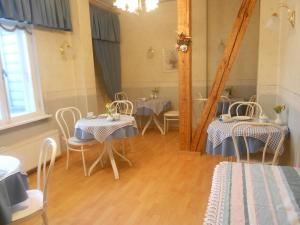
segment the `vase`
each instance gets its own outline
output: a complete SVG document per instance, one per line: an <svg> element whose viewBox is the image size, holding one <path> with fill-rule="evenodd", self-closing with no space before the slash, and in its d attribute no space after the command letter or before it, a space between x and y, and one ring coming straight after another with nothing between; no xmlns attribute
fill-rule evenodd
<svg viewBox="0 0 300 225"><path fill-rule="evenodd" d="M281 114L277 113L279 114L276 114L276 118L274 122L274 123L279 125L283 125L283 120L282 122Z"/></svg>

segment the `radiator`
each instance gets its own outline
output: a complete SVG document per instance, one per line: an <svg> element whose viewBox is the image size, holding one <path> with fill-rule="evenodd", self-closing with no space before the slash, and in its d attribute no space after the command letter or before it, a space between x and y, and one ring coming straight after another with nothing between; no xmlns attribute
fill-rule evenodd
<svg viewBox="0 0 300 225"><path fill-rule="evenodd" d="M0 146L0 154L13 156L17 158L21 161L22 169L26 171L27 171L31 170L37 167L38 160L40 149L42 143L45 138L50 137L54 139L56 141L57 145L57 155L58 157L61 153L60 148L60 143L59 134L58 130L51 130L44 133L35 136L25 140L9 146Z"/></svg>

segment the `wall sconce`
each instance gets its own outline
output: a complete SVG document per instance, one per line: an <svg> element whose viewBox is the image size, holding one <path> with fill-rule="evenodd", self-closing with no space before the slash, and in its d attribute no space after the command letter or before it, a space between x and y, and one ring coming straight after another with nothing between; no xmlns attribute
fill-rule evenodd
<svg viewBox="0 0 300 225"><path fill-rule="evenodd" d="M59 50L60 53L62 57L63 56L67 58L74 58L75 54L72 46L66 41L65 41L60 45Z"/></svg>
<svg viewBox="0 0 300 225"><path fill-rule="evenodd" d="M147 57L148 59L152 59L154 57L155 51L153 48L154 47L149 47L149 49L147 51Z"/></svg>
<svg viewBox="0 0 300 225"><path fill-rule="evenodd" d="M293 28L295 27L296 19L296 11L290 8L287 4L282 3L279 5L279 9L284 8L287 10L288 16L288 21L292 27ZM273 12L271 16L267 22L266 24L266 28L273 30L274 25L279 23L280 18L279 17L279 13L277 12Z"/></svg>

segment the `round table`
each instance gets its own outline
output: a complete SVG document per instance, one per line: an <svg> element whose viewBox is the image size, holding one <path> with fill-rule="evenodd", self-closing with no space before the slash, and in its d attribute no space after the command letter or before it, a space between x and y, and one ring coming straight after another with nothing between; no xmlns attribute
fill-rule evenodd
<svg viewBox="0 0 300 225"><path fill-rule="evenodd" d="M140 100L136 100L134 103L134 111L136 115L141 116L149 116L149 118L145 125L145 126L142 131L143 136L153 120L153 122L160 131L162 135L163 133L164 135L164 131L159 121L158 117L161 113L166 111L170 109L171 107L171 101L166 99L160 98L156 98L154 99Z"/></svg>
<svg viewBox="0 0 300 225"><path fill-rule="evenodd" d="M21 166L20 161L16 158L9 156L0 155L0 216L1 220L0 221L0 225L10 223L12 214L11 209L12 206L21 202L25 201L28 197L26 191L28 188L27 176L21 172Z"/></svg>
<svg viewBox="0 0 300 225"><path fill-rule="evenodd" d="M206 153L214 155L221 155L226 157L229 156L235 156L235 150L231 134L231 130L234 125L238 123L237 121L233 122L225 123L217 119L212 122L209 126L207 131L208 135L206 147ZM251 153L258 152L265 144L267 136L265 129L249 129L251 132L247 135L248 139L249 149ZM280 140L278 137L280 137L280 133L275 129L272 133L271 139L269 145L270 149L275 151L277 147ZM243 152L246 152L246 148L244 144L242 134L237 137L237 141L239 145L239 149ZM282 126L286 134L288 133L288 126ZM281 155L284 150L282 146L280 153Z"/></svg>
<svg viewBox="0 0 300 225"><path fill-rule="evenodd" d="M92 165L89 170L89 176L95 167L102 159L105 153L107 153L111 163L112 168L114 173L115 179L119 179L119 175L117 167L115 162L114 153L127 162L131 167L132 163L125 156L121 154L116 150L112 144L112 140L117 139L121 139L126 138L137 135L138 131L135 119L134 117L126 115L121 115L120 120L114 121L109 121L105 118L86 119L86 118L81 119L76 123L75 128L75 137L81 140L86 140L95 139L100 142L104 142L104 149L102 152Z"/></svg>

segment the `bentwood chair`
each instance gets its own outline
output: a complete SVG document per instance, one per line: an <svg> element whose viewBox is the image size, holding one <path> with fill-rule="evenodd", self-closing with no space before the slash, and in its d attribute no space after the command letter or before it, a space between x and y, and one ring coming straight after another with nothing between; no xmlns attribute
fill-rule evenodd
<svg viewBox="0 0 300 225"><path fill-rule="evenodd" d="M118 101L113 101L110 105L111 108L115 108L115 110L116 112L122 114L120 115L125 115L132 116L133 114L133 103L131 101L127 100L116 100ZM122 144L122 154L125 155L126 155L125 150L125 143L123 139ZM129 140L130 148L132 148L132 144Z"/></svg>
<svg viewBox="0 0 300 225"><path fill-rule="evenodd" d="M232 104L231 104L228 110L228 114L231 116L235 115L234 114L234 109L235 111L236 116L242 116L240 115L247 116L248 116L252 118L260 118L258 117L262 116L263 112L261 105L255 102L236 102ZM246 107L245 111L244 109L243 111L243 107Z"/></svg>
<svg viewBox="0 0 300 225"><path fill-rule="evenodd" d="M56 111L56 120L59 126L63 136L62 137L66 144L67 150L67 160L66 169L68 169L69 165L70 151L78 152L81 153L84 172L84 176L88 176L86 166L85 157L84 153L89 150L91 150L92 146L97 144L97 140L92 140L86 141L80 140L73 136L73 135L75 131L75 125L76 121L82 118L81 113L79 109L75 107L65 107L67 108L62 108Z"/></svg>
<svg viewBox="0 0 300 225"><path fill-rule="evenodd" d="M41 148L38 162L37 173L37 189L29 190L27 192L28 196L27 200L21 203L17 204L12 207L13 214L12 215L12 224L21 224L26 220L36 215L41 215L44 225L48 224L47 212L48 194L48 185L50 176L52 172L54 166L57 148L56 142L52 138L48 138L43 141Z"/></svg>
<svg viewBox="0 0 300 225"><path fill-rule="evenodd" d="M116 93L115 94L115 100L117 101L124 100L128 100L128 96L127 93L123 92L118 92Z"/></svg>
<svg viewBox="0 0 300 225"><path fill-rule="evenodd" d="M260 162L263 164L270 164L274 165L277 163L277 159L280 151L283 145L285 136L284 130L279 126L274 124L268 123L243 122L242 122L233 126L232 131L231 129L231 134L233 141L235 152L237 158L237 162L246 162L248 163L253 162L255 163ZM248 135L254 132L262 132L265 137L265 141L264 146L261 152L262 156L257 153L251 153L250 150L251 147L250 138L257 139L253 137ZM270 150L270 146L272 135L276 137L278 145L276 147L275 151ZM250 154L254 156L252 158L255 160L250 160ZM246 154L246 160L241 158ZM269 157L271 154L271 158L267 159L267 153ZM258 160L257 158L254 157L258 155ZM261 140L256 139L260 142Z"/></svg>
<svg viewBox="0 0 300 225"><path fill-rule="evenodd" d="M133 103L131 101L127 100L115 100L117 101L113 101L110 105L111 108L115 108L116 112L121 114L126 115L132 116L133 112Z"/></svg>

